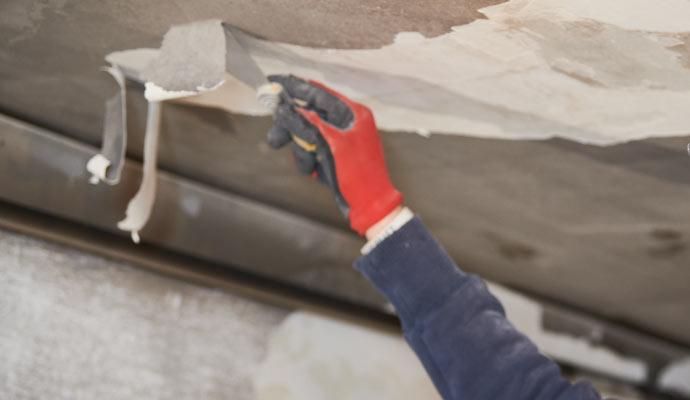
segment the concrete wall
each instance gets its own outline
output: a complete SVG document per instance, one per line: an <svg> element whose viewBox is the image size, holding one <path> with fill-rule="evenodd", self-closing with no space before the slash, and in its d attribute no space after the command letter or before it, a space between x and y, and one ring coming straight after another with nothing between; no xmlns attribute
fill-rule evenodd
<svg viewBox="0 0 690 400"><path fill-rule="evenodd" d="M0 399L44 399L60 400L127 399L250 399L254 397L250 378L263 358L270 335L286 315L285 311L228 294L161 277L126 265L5 231L0 231Z"/></svg>

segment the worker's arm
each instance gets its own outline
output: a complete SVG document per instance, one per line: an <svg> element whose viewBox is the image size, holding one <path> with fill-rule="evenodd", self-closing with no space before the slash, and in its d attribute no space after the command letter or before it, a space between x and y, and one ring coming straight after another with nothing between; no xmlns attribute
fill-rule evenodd
<svg viewBox="0 0 690 400"><path fill-rule="evenodd" d="M513 327L507 320L500 304L477 276L465 273L459 269L418 217L414 217L382 241L356 262L356 266L393 304L402 323L405 338L421 360L444 399L564 400L577 399L600 399L598 395L586 381L573 385L562 377L560 370L554 362L540 354L532 342Z"/></svg>
<svg viewBox="0 0 690 400"><path fill-rule="evenodd" d="M291 142L297 166L303 172L311 174L334 191L338 205L354 230L370 239L364 254L355 265L393 304L401 320L405 337L420 359L443 397L449 399L569 400L600 399L588 383L571 384L563 378L557 365L539 353L535 346L506 320L502 307L479 278L461 271L419 219L400 207L402 196L390 183L383 159L380 140L371 113L368 109L325 87L293 77L277 76L270 79L282 84L289 95L302 101L302 107L289 102L283 102L276 111L276 124L269 133L268 142L275 148Z"/></svg>

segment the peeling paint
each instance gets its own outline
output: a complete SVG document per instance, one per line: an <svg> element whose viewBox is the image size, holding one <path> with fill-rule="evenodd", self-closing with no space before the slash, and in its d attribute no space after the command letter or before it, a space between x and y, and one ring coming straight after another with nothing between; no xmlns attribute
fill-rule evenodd
<svg viewBox="0 0 690 400"><path fill-rule="evenodd" d="M600 2L579 2L576 6L565 0L514 0L479 10L488 18L453 28L452 32L433 38L425 38L419 33L401 32L393 43L379 49L359 50L319 49L264 41L254 38L247 38L248 50L265 73L290 73L321 81L372 108L382 129L392 131L427 132L507 139L543 139L557 136L589 144L607 145L656 136L674 136L690 134L690 71L687 66L689 56L687 38L690 33L690 7L687 1L664 0L652 7L632 7L627 0ZM224 84L217 90L185 101L253 115L267 114L254 100L254 93L230 93L238 87Z"/></svg>

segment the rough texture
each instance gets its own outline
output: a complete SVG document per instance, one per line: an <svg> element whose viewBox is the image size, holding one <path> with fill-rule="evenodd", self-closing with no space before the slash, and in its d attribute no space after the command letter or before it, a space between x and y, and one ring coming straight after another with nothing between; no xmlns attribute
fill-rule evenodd
<svg viewBox="0 0 690 400"><path fill-rule="evenodd" d="M263 357L270 335L285 315L284 311L228 294L183 283L134 269L126 265L0 230L0 322L0 399L52 398L56 400L107 399L253 399L251 377Z"/></svg>
<svg viewBox="0 0 690 400"><path fill-rule="evenodd" d="M219 20L210 20L202 23L180 25L167 32L164 38L158 55L146 68L141 74L144 79L168 90L177 91L193 91L202 88L212 88L224 80L226 52L225 37Z"/></svg>

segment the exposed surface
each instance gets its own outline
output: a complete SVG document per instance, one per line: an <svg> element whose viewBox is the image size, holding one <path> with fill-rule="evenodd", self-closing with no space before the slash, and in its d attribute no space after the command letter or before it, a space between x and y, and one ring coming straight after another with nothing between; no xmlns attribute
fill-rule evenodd
<svg viewBox="0 0 690 400"><path fill-rule="evenodd" d="M600 148L559 140L521 142L438 136L427 139L414 135L384 134L384 145L393 180L399 186L412 209L419 212L463 267L508 285L602 315L690 345L690 321L687 317L690 249L690 165L685 148L689 138L656 139ZM414 1L398 9L404 24L381 24L377 13L367 9L372 3L358 3L357 11L338 9L333 2L310 8L284 4L258 5L254 8L212 1L171 7L168 3L34 2L10 1L0 7L0 108L92 144L99 144L104 101L117 89L101 68L104 56L112 51L137 47L158 47L163 34L171 24L212 17L221 18L253 32L296 44L355 47L387 44L398 31L412 31L439 34L462 21L443 3L421 11ZM221 111L180 105L165 105L160 160L162 168L342 228L346 227L328 192L294 171L287 153L270 153L262 141L271 120L233 115ZM141 155L143 110L140 87L133 86L130 97L130 155ZM276 15L276 24L266 24L265 15ZM356 32L343 43L339 42L346 31ZM325 10L340 10L327 17ZM376 30L357 29L361 24Z"/></svg>

